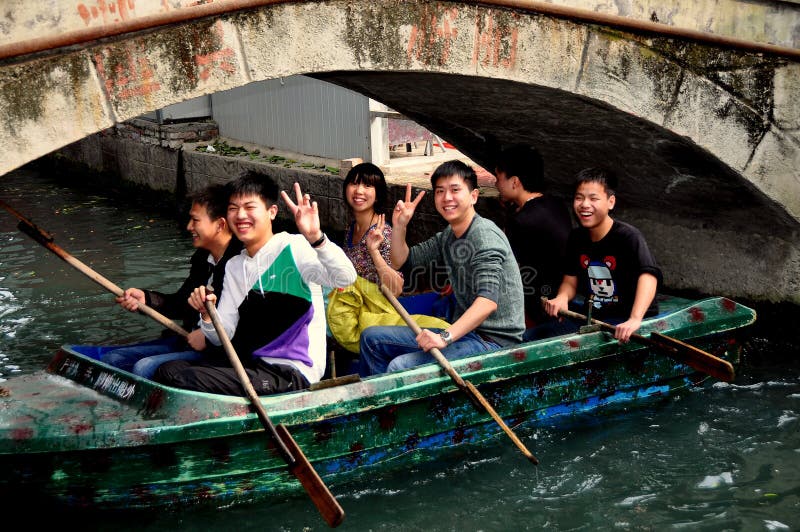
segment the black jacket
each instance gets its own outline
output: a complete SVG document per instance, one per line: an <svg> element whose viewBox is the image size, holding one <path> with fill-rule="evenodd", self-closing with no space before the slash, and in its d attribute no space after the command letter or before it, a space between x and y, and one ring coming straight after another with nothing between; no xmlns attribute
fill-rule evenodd
<svg viewBox="0 0 800 532"><path fill-rule="evenodd" d="M151 290L145 290L146 304L170 318L183 321L183 327L187 330L196 329L199 318L199 313L188 304L188 298L196 287L207 284L209 277L213 273L212 285L218 300L222 293L226 262L232 257L241 253L242 243L233 236L230 242L219 262L213 267L208 261L209 251L202 249L197 249L190 259L190 274L176 293L166 294Z"/></svg>

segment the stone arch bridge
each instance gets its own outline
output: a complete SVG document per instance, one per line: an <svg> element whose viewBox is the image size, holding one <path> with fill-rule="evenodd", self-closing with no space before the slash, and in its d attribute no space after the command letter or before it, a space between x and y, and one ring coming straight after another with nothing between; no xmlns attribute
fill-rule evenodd
<svg viewBox="0 0 800 532"><path fill-rule="evenodd" d="M83 137L150 111L197 96L271 78L303 73L350 88L389 105L456 144L460 150L489 169L495 147L517 141L535 144L543 154L549 182L556 191L569 195L571 177L582 167L604 163L622 175L617 216L642 227L664 269L668 286L751 299L800 302L800 3L789 1L709 0L705 2L580 0L467 2L330 0L320 1L218 0L214 1L64 0L42 3L7 0L0 21L1 175Z"/></svg>

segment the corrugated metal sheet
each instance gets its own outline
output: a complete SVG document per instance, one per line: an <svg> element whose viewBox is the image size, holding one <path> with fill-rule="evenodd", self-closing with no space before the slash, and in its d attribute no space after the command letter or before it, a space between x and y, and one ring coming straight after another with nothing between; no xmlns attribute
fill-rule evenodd
<svg viewBox="0 0 800 532"><path fill-rule="evenodd" d="M306 154L336 159L356 157L369 161L370 155L369 130L369 106L367 97L329 83L302 76L283 78L258 82L212 95L213 118L219 126L220 135L249 143Z"/></svg>
<svg viewBox="0 0 800 532"><path fill-rule="evenodd" d="M209 95L205 95L168 106L162 109L162 120L181 120L193 118L202 118L211 116L211 99Z"/></svg>
<svg viewBox="0 0 800 532"><path fill-rule="evenodd" d="M209 94L198 97L165 107L157 111L148 112L138 117L154 121L155 122L159 121L159 113L160 111L162 121L181 120L197 119L211 117L211 97Z"/></svg>

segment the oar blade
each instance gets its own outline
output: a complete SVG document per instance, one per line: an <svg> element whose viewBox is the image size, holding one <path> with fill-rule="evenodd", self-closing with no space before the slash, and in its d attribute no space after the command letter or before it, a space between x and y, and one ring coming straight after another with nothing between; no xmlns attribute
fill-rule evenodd
<svg viewBox="0 0 800 532"><path fill-rule="evenodd" d="M730 382L734 380L735 376L735 371L731 363L684 342L657 332L652 332L649 337L653 343L669 352L676 359L699 371L707 374L719 380L726 382Z"/></svg>
<svg viewBox="0 0 800 532"><path fill-rule="evenodd" d="M284 425L278 424L276 428L277 433L281 440L291 452L294 462L289 468L291 473L295 476L304 488L328 525L333 528L339 526L345 518L345 512L311 464Z"/></svg>
<svg viewBox="0 0 800 532"><path fill-rule="evenodd" d="M490 415L509 437L518 448L534 465L538 465L538 459L530 452L516 435L505 423L499 415L473 384L465 380L459 375L439 349L434 347L430 349L429 353L445 371L459 389L466 393L476 408L485 410ZM383 294L415 334L419 334L421 329L389 289L384 284L379 287Z"/></svg>
<svg viewBox="0 0 800 532"><path fill-rule="evenodd" d="M465 389L475 403L476 402L491 416L528 460L535 465L539 464L538 460L527 448L514 432L509 427L486 399L470 381L464 381L465 385Z"/></svg>
<svg viewBox="0 0 800 532"><path fill-rule="evenodd" d="M648 337L637 334L632 334L631 339L651 346L661 351L676 360L687 365L700 372L705 373L719 380L730 383L735 377L734 369L731 363L695 347L676 339L653 331ZM566 309L561 309L558 315L584 321L588 317ZM617 327L592 318L592 323L599 325L604 329L611 331L615 331ZM542 303L547 302L546 298L542 298Z"/></svg>

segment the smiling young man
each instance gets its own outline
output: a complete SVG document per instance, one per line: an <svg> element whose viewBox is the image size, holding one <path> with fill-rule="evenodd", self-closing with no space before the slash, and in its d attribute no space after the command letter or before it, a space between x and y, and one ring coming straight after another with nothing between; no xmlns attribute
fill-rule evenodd
<svg viewBox="0 0 800 532"><path fill-rule="evenodd" d="M363 376L404 369L433 361L433 357L427 353L433 347L439 348L447 359L457 359L520 342L524 329L523 291L519 269L505 235L494 223L476 214L475 207L479 193L475 171L461 161L449 161L440 165L433 173L431 181L436 209L449 226L429 239L410 248L406 242L407 226L425 193L421 192L411 202L411 186L407 187L405 201L399 200L393 212L393 229L390 254L393 267L408 272L428 271L437 264L445 266L455 299L455 308L452 325L445 330L424 328L418 336L407 326L378 326L366 328L361 335L359 373Z"/></svg>
<svg viewBox="0 0 800 532"><path fill-rule="evenodd" d="M227 221L245 249L227 264L225 276L225 290L219 300L218 312L222 323L257 393L265 395L307 388L311 383L318 382L324 373L326 356L326 328L321 286L346 287L355 282L356 272L342 250L327 238L321 229L317 204L295 184L296 203L283 191L281 196L293 214L300 234L274 233L272 223L277 215L278 186L267 175L249 172L230 184ZM234 368L226 361L208 362L175 361L162 365L156 372L155 379L165 384L197 391L241 396L242 388ZM220 340L205 306L205 299L216 300L215 294L206 295L205 287L201 286L192 291L189 302L200 315L201 330L212 345L220 345Z"/></svg>
<svg viewBox="0 0 800 532"><path fill-rule="evenodd" d="M242 243L233 237L226 219L228 192L224 185L212 185L190 197L192 202L186 229L190 233L195 251L191 258L189 275L177 292L170 294L130 287L115 300L124 308L132 312L137 311L139 304L146 304L168 317L182 319L184 328L191 331L186 339L171 335L148 344L123 347L108 352L101 358L104 362L147 378L151 378L159 365L168 361L180 359L201 359L201 352L206 349L205 337L197 326L197 313L188 303L189 296L196 287L211 284L217 294L223 293L225 266L228 260L242 251Z"/></svg>
<svg viewBox="0 0 800 532"><path fill-rule="evenodd" d="M642 319L659 312L655 296L662 274L640 231L631 225L611 219L610 213L616 204L617 179L613 173L603 168L587 168L577 174L573 204L580 226L572 231L568 239L563 279L556 297L547 301L544 307L549 315L556 316L578 293L584 297L587 307L591 305L592 317L613 323L618 323L614 337L625 343L639 329Z"/></svg>

